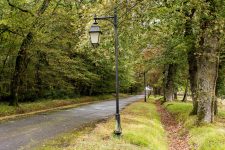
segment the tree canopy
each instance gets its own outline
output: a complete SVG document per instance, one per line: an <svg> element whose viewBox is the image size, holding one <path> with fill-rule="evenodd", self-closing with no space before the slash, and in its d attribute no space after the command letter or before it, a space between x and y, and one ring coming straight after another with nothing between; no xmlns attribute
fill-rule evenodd
<svg viewBox="0 0 225 150"><path fill-rule="evenodd" d="M190 88L194 105L193 114L198 114L199 122L213 122L213 109L216 104L216 96L223 96L225 92L224 85L224 23L225 5L223 0L191 0L187 1L183 0L126 0L122 1L112 0L80 0L76 1L68 0L2 0L0 4L0 86L1 100L10 101L10 105L18 105L18 101L25 101L43 98L75 97L82 95L94 95L106 93L113 93L115 84L114 41L113 27L110 22L98 21L103 33L101 37L101 42L99 48L93 48L90 43L88 32L93 20L94 13L98 16L105 16L112 15L114 7L117 7L119 19L119 70L120 86L121 92L128 92L139 91L143 89L143 73L146 72L148 85L153 86L157 94L164 93L165 101L169 101L174 99L173 94L182 89L182 90L190 84Z"/></svg>

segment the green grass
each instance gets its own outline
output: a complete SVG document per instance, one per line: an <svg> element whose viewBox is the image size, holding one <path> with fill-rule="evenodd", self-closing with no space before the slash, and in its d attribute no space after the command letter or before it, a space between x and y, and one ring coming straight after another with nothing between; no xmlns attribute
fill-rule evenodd
<svg viewBox="0 0 225 150"><path fill-rule="evenodd" d="M163 99L163 96L159 95L149 95L149 99L152 101L161 100Z"/></svg>
<svg viewBox="0 0 225 150"><path fill-rule="evenodd" d="M98 101L115 98L114 97L113 95L101 95L99 96L88 96L79 98L69 99L65 99L49 100L51 99L45 100L47 99L40 100L33 102L20 103L19 105L21 105L18 107L14 107L10 106L9 107L7 103L0 103L0 117L9 116L11 115L22 114L30 112L38 111L48 109L71 105L82 103ZM128 95L124 94L120 94L121 97L125 97Z"/></svg>
<svg viewBox="0 0 225 150"><path fill-rule="evenodd" d="M185 127L190 128L188 127L192 127L195 123L196 116L190 116L189 114L191 113L192 109L192 103L175 102L166 102L165 104L164 102L164 107L171 113L175 116L176 116L176 120L179 122L183 123Z"/></svg>
<svg viewBox="0 0 225 150"><path fill-rule="evenodd" d="M164 104L164 105L167 110L175 116L177 120L184 124L184 126L189 132L190 137L189 142L191 149L198 150L221 150L225 149L225 126L220 122L218 121L213 124L209 125L206 125L196 126L195 121L196 123L196 116L189 116L189 112L190 113L192 109L192 105L191 103L173 102L168 102ZM221 121L222 118L224 118L225 111L224 107L220 106L219 113L219 114L216 120L220 120Z"/></svg>
<svg viewBox="0 0 225 150"><path fill-rule="evenodd" d="M218 117L221 118L225 119L225 107L221 105L219 106Z"/></svg>
<svg viewBox="0 0 225 150"><path fill-rule="evenodd" d="M225 148L225 128L215 125L210 125L212 126L207 126L195 127L190 130L191 140L190 138L190 143L193 148L197 148L199 150L224 150Z"/></svg>
<svg viewBox="0 0 225 150"><path fill-rule="evenodd" d="M66 134L59 137L54 140L47 141L42 147L37 148L40 150L55 150L59 149L74 150L72 149L81 150L119 150L117 149L126 150L166 150L168 149L165 132L162 126L154 104L141 102L137 102L132 104L123 110L121 114L123 133L121 138L115 137L112 132L113 132L115 125L114 117L102 123L98 123L95 128L94 127L91 131L89 127L88 130L85 129L71 133Z"/></svg>
<svg viewBox="0 0 225 150"><path fill-rule="evenodd" d="M140 103L137 105L132 105L126 110L122 113L127 117L123 119L124 125L124 131L123 138L130 143L140 146L148 147L150 149L159 149L164 150L162 149L167 149L165 136L163 127L162 127L159 116L157 112L156 108L153 104L149 103L148 104L144 103Z"/></svg>

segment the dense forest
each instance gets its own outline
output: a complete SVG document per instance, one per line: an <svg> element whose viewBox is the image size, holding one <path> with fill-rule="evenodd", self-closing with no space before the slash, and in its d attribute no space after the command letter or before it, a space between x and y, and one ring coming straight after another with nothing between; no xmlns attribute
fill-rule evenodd
<svg viewBox="0 0 225 150"><path fill-rule="evenodd" d="M120 92L134 92L143 90L143 75L146 74L147 82L154 90L154 94L163 94L165 102L175 100L179 90L184 93L183 101L186 101L187 92L190 91L193 103L193 109L192 114L198 116L198 122L212 123L217 112L217 97L222 98L225 92L224 85L224 75L225 71L224 58L225 2L221 0L122 0L42 0L1 0L0 5L0 100L9 101L11 105L18 105L18 101L32 101L43 98L58 98L75 97L83 95L95 95L115 92L115 71L113 37L113 28L109 22L99 22L102 31L101 42L99 48L93 48L89 40L88 32L93 20L94 13L100 16L112 15L114 7L118 8L119 24L119 68Z"/></svg>
<svg viewBox="0 0 225 150"><path fill-rule="evenodd" d="M0 2L1 12L0 32L1 34L1 65L0 84L1 100L8 100L17 99L19 101L25 101L43 98L75 97L82 95L93 95L114 92L115 79L113 39L113 30L108 24L104 24L105 40L97 50L91 47L88 33L90 25L93 21L94 13L106 14L112 10L110 3L103 2L62 0L54 1L47 0L27 1L18 1L8 0ZM120 80L121 92L134 91L138 91L137 87L141 87L135 72L135 66L140 60L138 59L140 52L130 48L129 42L127 37L131 37L129 29L124 29L120 36L121 43L120 52Z"/></svg>

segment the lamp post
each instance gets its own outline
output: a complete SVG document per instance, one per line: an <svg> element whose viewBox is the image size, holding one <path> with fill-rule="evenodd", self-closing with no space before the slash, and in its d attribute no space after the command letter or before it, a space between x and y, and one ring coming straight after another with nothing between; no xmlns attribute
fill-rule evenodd
<svg viewBox="0 0 225 150"><path fill-rule="evenodd" d="M144 101L147 102L147 99L146 96L147 98L146 94L147 96L146 91L146 72L144 70L144 92L145 96Z"/></svg>
<svg viewBox="0 0 225 150"><path fill-rule="evenodd" d="M90 31L89 31L91 42L94 47L97 47L99 45L101 30L100 32L100 28L97 24L97 20L107 20L113 23L114 29L115 42L114 47L115 45L115 59L116 73L115 77L116 75L116 112L115 116L116 122L116 127L114 133L116 135L121 135L122 131L120 121L119 104L119 84L118 67L118 48L119 44L118 39L118 22L117 11L117 7L115 7L114 10L114 16L107 16L99 17L95 16L94 18L95 22L94 23L91 27ZM113 22L112 21L113 19Z"/></svg>

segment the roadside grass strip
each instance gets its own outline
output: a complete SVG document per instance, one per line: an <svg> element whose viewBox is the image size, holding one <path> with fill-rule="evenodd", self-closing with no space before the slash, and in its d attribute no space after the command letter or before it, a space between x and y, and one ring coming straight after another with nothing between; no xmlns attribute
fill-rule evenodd
<svg viewBox="0 0 225 150"><path fill-rule="evenodd" d="M96 124L95 127L92 126L81 129L83 130L76 131L62 135L57 138L53 140L47 141L43 146L38 148L40 150L55 150L59 149L78 150L120 150L118 149L125 150L167 150L168 148L166 136L158 114L156 108L154 104L150 102L146 103L142 102L137 102L128 106L122 111L121 116L122 125L123 131L122 135L120 138L113 135L113 131L115 127L115 122L114 117L107 120L103 122Z"/></svg>
<svg viewBox="0 0 225 150"><path fill-rule="evenodd" d="M225 134L224 117L225 111L224 106L220 106L219 109L219 114L216 119L216 122L210 125L205 125L197 126L196 123L196 116L191 116L189 115L192 109L192 103L172 102L166 102L165 104L164 102L164 107L171 113L173 114L180 123L184 124L184 126L189 132L189 144L191 147L191 149L198 150L224 150L225 148Z"/></svg>
<svg viewBox="0 0 225 150"><path fill-rule="evenodd" d="M32 102L24 102L19 104L19 107L8 106L8 103L4 102L0 103L0 120L8 119L8 116L14 118L14 116L17 117L16 114L17 115L23 114L35 112L34 113L44 110L42 111L51 111L52 108L53 110L60 109L64 109L68 107L64 107L64 106L68 106L69 109L70 108L69 106L73 107L80 106L76 104L82 104L99 101L109 100L114 98L114 96L109 94L108 95L92 96L87 96L78 98L68 99L54 99L56 100L46 99L39 100ZM123 97L129 97L127 96L129 95L120 93L120 96Z"/></svg>

